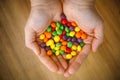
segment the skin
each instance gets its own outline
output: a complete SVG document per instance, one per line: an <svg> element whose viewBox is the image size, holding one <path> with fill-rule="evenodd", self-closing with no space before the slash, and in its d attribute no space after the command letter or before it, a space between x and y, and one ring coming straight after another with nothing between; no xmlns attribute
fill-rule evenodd
<svg viewBox="0 0 120 80"><path fill-rule="evenodd" d="M75 73L79 68L80 66L84 61L90 52L91 50L95 52L100 44L102 43L103 39L103 21L99 15L98 14L94 6L94 0L63 0L50 0L52 1L46 0L31 0L31 10L30 15L27 22L25 29L25 40L26 46L32 50L38 56L40 60L50 71L55 72L60 74L64 74L65 77L69 77L70 75ZM67 17L68 21L75 21L78 25L84 31L89 35L87 39L85 41L86 45L85 45L80 53L75 57L67 63L67 61L61 56L55 57L57 56L52 55L51 57L47 56L47 55L43 48L42 50L38 44L39 40L38 39L38 35L39 35L46 30L46 29L52 21L60 21L60 15L63 11ZM61 3L62 1L63 3L63 4Z"/></svg>

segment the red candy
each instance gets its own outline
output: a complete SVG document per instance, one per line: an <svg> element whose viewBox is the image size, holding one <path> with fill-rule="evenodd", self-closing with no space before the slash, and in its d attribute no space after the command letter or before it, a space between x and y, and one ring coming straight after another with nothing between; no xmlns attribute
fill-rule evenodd
<svg viewBox="0 0 120 80"><path fill-rule="evenodd" d="M66 50L67 53L71 53L72 50L70 50L72 49L67 47Z"/></svg>
<svg viewBox="0 0 120 80"><path fill-rule="evenodd" d="M66 23L67 25L67 20L66 19L62 19L61 22L61 23L65 25Z"/></svg>

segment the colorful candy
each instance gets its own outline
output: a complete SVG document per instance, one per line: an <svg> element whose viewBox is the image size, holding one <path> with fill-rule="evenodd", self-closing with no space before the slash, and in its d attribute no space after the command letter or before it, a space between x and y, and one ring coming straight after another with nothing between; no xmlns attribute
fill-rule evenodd
<svg viewBox="0 0 120 80"><path fill-rule="evenodd" d="M41 42L40 45L40 47L45 49L47 53L48 56L54 55L58 56L60 55L64 55L65 53L66 57L65 55L66 59L70 60L68 59L70 59L74 56L75 56L81 51L84 46L85 45L84 40L87 39L87 34L80 29L80 27L78 27L78 26L74 21L72 22L68 22L65 15L63 13L61 16L62 19L61 22L57 21L58 22L52 22L48 27L44 33L40 34L39 38Z"/></svg>

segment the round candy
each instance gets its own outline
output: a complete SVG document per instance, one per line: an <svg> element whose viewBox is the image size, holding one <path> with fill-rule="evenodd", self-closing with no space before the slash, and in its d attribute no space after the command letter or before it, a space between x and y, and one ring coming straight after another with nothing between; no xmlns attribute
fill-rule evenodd
<svg viewBox="0 0 120 80"><path fill-rule="evenodd" d="M77 46L76 45L72 45L72 49L71 47L72 50L77 50Z"/></svg>
<svg viewBox="0 0 120 80"><path fill-rule="evenodd" d="M63 41L62 44L63 45L67 45L67 41Z"/></svg>
<svg viewBox="0 0 120 80"><path fill-rule="evenodd" d="M67 36L69 37L69 32L67 32L66 35Z"/></svg>
<svg viewBox="0 0 120 80"><path fill-rule="evenodd" d="M61 26L61 24L58 20L58 22L56 22L56 26L59 27Z"/></svg>
<svg viewBox="0 0 120 80"><path fill-rule="evenodd" d="M62 46L62 43L56 43L56 47L58 47Z"/></svg>
<svg viewBox="0 0 120 80"><path fill-rule="evenodd" d="M54 39L55 42L59 42L60 41L60 37L59 36L55 36Z"/></svg>
<svg viewBox="0 0 120 80"><path fill-rule="evenodd" d="M50 47L46 46L45 49L46 51L50 50Z"/></svg>
<svg viewBox="0 0 120 80"><path fill-rule="evenodd" d="M72 37L76 34L74 33L76 32L72 31L68 34Z"/></svg>
<svg viewBox="0 0 120 80"><path fill-rule="evenodd" d="M56 23L54 22L52 22L51 25L51 27L55 28L56 27Z"/></svg>
<svg viewBox="0 0 120 80"><path fill-rule="evenodd" d="M64 13L62 13L61 16L62 19L66 19L66 15L65 17Z"/></svg>
<svg viewBox="0 0 120 80"><path fill-rule="evenodd" d="M76 32L75 36L76 38L80 38L81 37L81 33L80 32Z"/></svg>
<svg viewBox="0 0 120 80"><path fill-rule="evenodd" d="M73 28L75 27L71 26L68 28L72 31L75 29Z"/></svg>
<svg viewBox="0 0 120 80"><path fill-rule="evenodd" d="M77 51L80 52L81 50L81 46L77 46Z"/></svg>
<svg viewBox="0 0 120 80"><path fill-rule="evenodd" d="M76 56L77 55L76 51L72 51L71 54L72 56Z"/></svg>
<svg viewBox="0 0 120 80"><path fill-rule="evenodd" d="M51 32L46 32L45 34L47 38L51 38L52 36Z"/></svg>
<svg viewBox="0 0 120 80"><path fill-rule="evenodd" d="M70 50L72 49L67 47L66 50L67 53L71 53L72 50Z"/></svg>
<svg viewBox="0 0 120 80"><path fill-rule="evenodd" d="M61 49L58 47L53 48L56 50L57 50Z"/></svg>
<svg viewBox="0 0 120 80"><path fill-rule="evenodd" d="M67 20L66 19L62 19L61 22L63 24L67 24Z"/></svg>
<svg viewBox="0 0 120 80"><path fill-rule="evenodd" d="M83 33L81 36L81 37L83 40L87 38L87 34Z"/></svg>
<svg viewBox="0 0 120 80"><path fill-rule="evenodd" d="M59 49L66 51L66 46L61 46L61 48Z"/></svg>
<svg viewBox="0 0 120 80"><path fill-rule="evenodd" d="M75 27L75 31L77 32L81 30L80 29L79 27Z"/></svg>
<svg viewBox="0 0 120 80"><path fill-rule="evenodd" d="M51 26L49 26L46 31L49 32L53 31L52 30Z"/></svg>
<svg viewBox="0 0 120 80"><path fill-rule="evenodd" d="M67 40L68 37L65 35L63 35L62 38L63 40Z"/></svg>
<svg viewBox="0 0 120 80"><path fill-rule="evenodd" d="M67 32L71 32L70 31L68 27L65 27L65 31Z"/></svg>
<svg viewBox="0 0 120 80"><path fill-rule="evenodd" d="M77 40L74 36L72 39L72 42L78 41Z"/></svg>
<svg viewBox="0 0 120 80"><path fill-rule="evenodd" d="M52 55L52 51L50 50L48 50L47 53L48 56L51 56Z"/></svg>
<svg viewBox="0 0 120 80"><path fill-rule="evenodd" d="M57 51L54 49L52 49L52 53L55 53Z"/></svg>
<svg viewBox="0 0 120 80"><path fill-rule="evenodd" d="M71 26L71 22L67 22L67 26L70 27Z"/></svg>
<svg viewBox="0 0 120 80"><path fill-rule="evenodd" d="M60 54L58 49L55 53L57 57L59 54Z"/></svg>
<svg viewBox="0 0 120 80"><path fill-rule="evenodd" d="M67 43L67 47L71 48L73 43L70 41Z"/></svg>
<svg viewBox="0 0 120 80"><path fill-rule="evenodd" d="M72 57L72 55L71 54L67 54L66 57L66 59L71 59Z"/></svg>
<svg viewBox="0 0 120 80"><path fill-rule="evenodd" d="M52 33L53 36L57 36L57 31L55 31L53 32Z"/></svg>
<svg viewBox="0 0 120 80"><path fill-rule="evenodd" d="M58 30L60 28L56 27L55 30Z"/></svg>
<svg viewBox="0 0 120 80"><path fill-rule="evenodd" d="M58 35L61 35L62 34L62 30L60 29L58 29L57 32Z"/></svg>
<svg viewBox="0 0 120 80"><path fill-rule="evenodd" d="M62 24L60 27L61 30L64 30L64 26Z"/></svg>
<svg viewBox="0 0 120 80"><path fill-rule="evenodd" d="M45 35L43 34L42 35L41 33L40 38L42 41L45 37Z"/></svg>
<svg viewBox="0 0 120 80"><path fill-rule="evenodd" d="M83 40L81 38L78 38L77 40L80 44Z"/></svg>
<svg viewBox="0 0 120 80"><path fill-rule="evenodd" d="M44 42L47 42L48 40L49 39L45 37L44 40Z"/></svg>
<svg viewBox="0 0 120 80"><path fill-rule="evenodd" d="M83 42L81 42L80 45L82 47L86 44Z"/></svg>
<svg viewBox="0 0 120 80"><path fill-rule="evenodd" d="M64 54L66 52L63 50L59 50L60 54Z"/></svg>
<svg viewBox="0 0 120 80"><path fill-rule="evenodd" d="M51 47L49 48L54 49L55 48L55 44L53 44L49 46Z"/></svg>
<svg viewBox="0 0 120 80"><path fill-rule="evenodd" d="M74 44L74 45L78 46L79 44L80 43L75 41Z"/></svg>
<svg viewBox="0 0 120 80"><path fill-rule="evenodd" d="M40 45L43 49L46 45L45 42L41 42Z"/></svg>
<svg viewBox="0 0 120 80"><path fill-rule="evenodd" d="M75 27L78 25L74 22L71 22L71 25Z"/></svg>
<svg viewBox="0 0 120 80"><path fill-rule="evenodd" d="M72 39L72 37L70 37L66 40L69 41L73 40Z"/></svg>
<svg viewBox="0 0 120 80"><path fill-rule="evenodd" d="M64 31L63 29L62 35L65 35L66 33L65 29Z"/></svg>

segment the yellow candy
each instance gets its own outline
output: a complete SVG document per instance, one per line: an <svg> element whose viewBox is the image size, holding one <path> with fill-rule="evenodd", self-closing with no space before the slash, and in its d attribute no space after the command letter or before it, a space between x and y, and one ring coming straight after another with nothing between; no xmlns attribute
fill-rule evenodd
<svg viewBox="0 0 120 80"><path fill-rule="evenodd" d="M72 57L72 55L71 54L67 54L66 57L66 59L71 59Z"/></svg>
<svg viewBox="0 0 120 80"><path fill-rule="evenodd" d="M79 27L75 27L75 31L77 32L81 30L80 29Z"/></svg>
<svg viewBox="0 0 120 80"><path fill-rule="evenodd" d="M76 34L74 33L76 32L72 31L68 34L72 37Z"/></svg>
<svg viewBox="0 0 120 80"><path fill-rule="evenodd" d="M41 34L39 38L42 40L46 37L45 36L44 34Z"/></svg>
<svg viewBox="0 0 120 80"><path fill-rule="evenodd" d="M78 50L80 53L81 49L81 46L78 46L77 48L77 52Z"/></svg>
<svg viewBox="0 0 120 80"><path fill-rule="evenodd" d="M54 41L51 39L46 42L46 46L49 46L54 44Z"/></svg>
<svg viewBox="0 0 120 80"><path fill-rule="evenodd" d="M59 50L57 50L55 54L56 54L57 57L59 54Z"/></svg>
<svg viewBox="0 0 120 80"><path fill-rule="evenodd" d="M51 47L49 48L54 49L55 48L55 44L53 44L49 46Z"/></svg>
<svg viewBox="0 0 120 80"><path fill-rule="evenodd" d="M78 54L74 51L72 51L71 54L72 56L76 56Z"/></svg>
<svg viewBox="0 0 120 80"><path fill-rule="evenodd" d="M76 45L72 45L72 49L71 47L72 50L77 50L77 46Z"/></svg>
<svg viewBox="0 0 120 80"><path fill-rule="evenodd" d="M56 50L57 50L61 49L58 47L53 48Z"/></svg>
<svg viewBox="0 0 120 80"><path fill-rule="evenodd" d="M58 30L60 28L56 27L55 30Z"/></svg>
<svg viewBox="0 0 120 80"><path fill-rule="evenodd" d="M60 41L60 37L59 36L55 36L54 39L55 42L59 42Z"/></svg>

